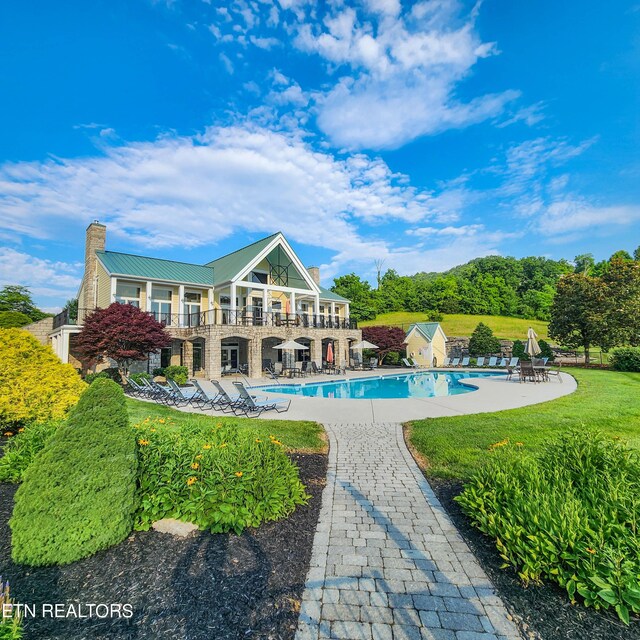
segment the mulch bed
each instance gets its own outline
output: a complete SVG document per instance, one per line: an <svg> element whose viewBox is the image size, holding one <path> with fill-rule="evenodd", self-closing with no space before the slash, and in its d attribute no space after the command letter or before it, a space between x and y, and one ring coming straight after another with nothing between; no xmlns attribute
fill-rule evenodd
<svg viewBox="0 0 640 640"><path fill-rule="evenodd" d="M490 578L499 594L512 612L516 614L516 620L527 637L545 640L640 640L640 621L636 619L627 627L614 616L579 605L571 605L566 592L553 584L524 587L513 568L500 569L503 563L492 540L471 526L468 519L453 498L462 491L462 483L455 481L446 481L430 478L429 482L443 506Z"/></svg>
<svg viewBox="0 0 640 640"><path fill-rule="evenodd" d="M301 595L303 590L326 476L327 457L319 454L291 455L299 466L301 478L312 498L306 507L300 507L287 519L246 531L240 536L198 532L192 537L183 539L156 532L135 532L123 543L89 558L63 567L31 568L14 564L10 557L8 520L11 514L16 485L0 484L0 575L10 581L12 595L17 602L40 604L45 603L131 603L134 616L128 620L115 618L64 619L38 618L25 620L26 640L179 639L191 640L264 639L293 639L296 630Z"/></svg>

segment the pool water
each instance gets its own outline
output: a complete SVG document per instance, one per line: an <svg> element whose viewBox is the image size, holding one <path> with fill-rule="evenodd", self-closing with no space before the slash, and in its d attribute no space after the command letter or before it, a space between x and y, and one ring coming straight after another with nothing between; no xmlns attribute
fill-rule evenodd
<svg viewBox="0 0 640 640"><path fill-rule="evenodd" d="M304 384L283 384L260 388L260 391L323 398L364 399L385 399L424 398L457 395L474 391L475 387L461 384L461 380L471 380L475 378L482 378L504 374L493 372L445 372L425 371L376 377L372 377Z"/></svg>

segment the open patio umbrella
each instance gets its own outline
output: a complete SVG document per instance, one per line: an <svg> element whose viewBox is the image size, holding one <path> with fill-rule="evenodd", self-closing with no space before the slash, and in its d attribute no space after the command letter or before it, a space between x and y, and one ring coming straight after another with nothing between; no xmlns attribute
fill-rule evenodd
<svg viewBox="0 0 640 640"><path fill-rule="evenodd" d="M289 340L284 342L273 347L275 349L282 350L285 352L303 350L307 350L310 348L306 346L293 340Z"/></svg>
<svg viewBox="0 0 640 640"><path fill-rule="evenodd" d="M378 349L380 348L376 345L372 343L365 340L363 340L351 346L351 349L355 350L372 349Z"/></svg>
<svg viewBox="0 0 640 640"><path fill-rule="evenodd" d="M537 334L532 328L528 328L527 341L525 347L525 351L532 359L541 352L537 339Z"/></svg>

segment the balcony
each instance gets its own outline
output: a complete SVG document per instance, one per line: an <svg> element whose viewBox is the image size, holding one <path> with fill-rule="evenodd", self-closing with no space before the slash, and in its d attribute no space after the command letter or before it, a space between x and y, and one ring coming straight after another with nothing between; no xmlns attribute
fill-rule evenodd
<svg viewBox="0 0 640 640"><path fill-rule="evenodd" d="M197 313L187 314L173 314L153 312L147 312L168 328L193 328L212 325L223 326L235 325L242 326L297 327L319 329L357 329L357 320L326 315L317 315L305 313L286 313L278 311L265 311L260 307L247 308L233 311L222 309L209 310ZM82 324L82 320L94 310L78 309L78 315L79 321L70 317L68 310L63 311L54 317L53 322L54 329L66 324Z"/></svg>

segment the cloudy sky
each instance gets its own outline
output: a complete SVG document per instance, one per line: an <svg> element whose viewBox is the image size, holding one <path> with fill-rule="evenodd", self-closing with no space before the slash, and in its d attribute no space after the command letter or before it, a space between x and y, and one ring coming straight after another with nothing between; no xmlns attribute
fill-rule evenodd
<svg viewBox="0 0 640 640"><path fill-rule="evenodd" d="M308 264L320 264L325 285L337 274L354 271L370 279L375 258L402 273L444 269L488 253L566 257L589 251L600 259L621 248L633 250L640 242L640 4L632 2L487 0L483 2L379 0L312 2L301 0L65 0L53 3L36 0L4 0L0 8L0 282L30 285L38 304L53 310L75 294L82 269L84 228L94 218L108 224L108 249L202 263L280 229Z"/></svg>

